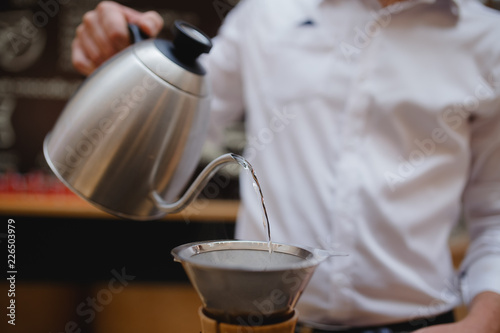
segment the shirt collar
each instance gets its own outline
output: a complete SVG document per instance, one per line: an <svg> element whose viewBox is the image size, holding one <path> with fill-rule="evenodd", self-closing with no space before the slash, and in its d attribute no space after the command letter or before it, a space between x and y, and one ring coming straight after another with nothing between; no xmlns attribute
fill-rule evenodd
<svg viewBox="0 0 500 333"><path fill-rule="evenodd" d="M460 6L461 5L459 0L403 0L387 7L386 8L390 10L392 9L396 12L403 11L412 7L418 4L423 3L431 4L439 2L447 6L451 14L457 17L459 16ZM333 0L316 0L316 4L319 5L322 3ZM354 0L349 0L352 1Z"/></svg>

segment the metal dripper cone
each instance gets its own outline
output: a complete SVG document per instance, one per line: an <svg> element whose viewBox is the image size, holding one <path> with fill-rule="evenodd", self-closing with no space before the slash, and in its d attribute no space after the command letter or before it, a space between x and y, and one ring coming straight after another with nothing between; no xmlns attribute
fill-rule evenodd
<svg viewBox="0 0 500 333"><path fill-rule="evenodd" d="M293 314L293 310L301 294L307 285L317 265L325 258L309 250L289 245L273 243L271 254L267 242L241 241L212 241L201 243L192 243L179 246L172 250L175 260L181 262L191 282L202 300L203 310L206 315L221 322L246 326L256 326L273 324L290 318Z"/></svg>

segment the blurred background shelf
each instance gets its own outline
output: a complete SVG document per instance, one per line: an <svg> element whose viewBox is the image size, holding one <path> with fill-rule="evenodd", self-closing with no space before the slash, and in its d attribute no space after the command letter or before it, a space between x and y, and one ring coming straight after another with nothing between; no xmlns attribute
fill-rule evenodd
<svg viewBox="0 0 500 333"><path fill-rule="evenodd" d="M9 216L25 216L48 217L64 218L115 219L119 218L98 209L78 196L71 194L49 194L27 193L0 193L0 215ZM230 200L216 199L212 200L202 199L194 202L180 213L170 214L161 219L174 221L176 220L205 221L230 222L235 222L240 200Z"/></svg>

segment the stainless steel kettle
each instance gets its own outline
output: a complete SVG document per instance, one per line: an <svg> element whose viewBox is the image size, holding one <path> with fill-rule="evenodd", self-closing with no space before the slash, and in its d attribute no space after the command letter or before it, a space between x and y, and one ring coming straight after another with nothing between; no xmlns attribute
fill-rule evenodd
<svg viewBox="0 0 500 333"><path fill-rule="evenodd" d="M87 78L67 104L53 129L46 137L44 143L44 155L53 172L74 192L105 211L122 217L139 220L157 219L168 213L180 211L193 200L215 172L226 163L236 162L232 154L223 155L210 163L181 197L181 192L185 187L198 163L209 120L209 89L205 76L205 70L197 60L200 54L209 52L212 44L209 38L201 31L185 22L175 21L173 42L160 39L143 40L133 44L106 62ZM131 26L131 31L136 40L141 38L137 27Z"/></svg>

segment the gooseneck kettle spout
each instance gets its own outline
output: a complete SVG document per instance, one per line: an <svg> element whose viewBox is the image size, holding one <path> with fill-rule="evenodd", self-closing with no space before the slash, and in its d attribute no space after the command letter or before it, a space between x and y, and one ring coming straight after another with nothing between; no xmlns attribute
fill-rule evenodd
<svg viewBox="0 0 500 333"><path fill-rule="evenodd" d="M158 207L167 214L179 212L188 206L193 200L197 198L199 194L218 170L227 165L233 163L238 163L238 155L230 153L220 156L209 163L201 172L189 187L181 198L177 201L173 203L167 203L155 190L150 194L156 202Z"/></svg>

